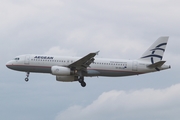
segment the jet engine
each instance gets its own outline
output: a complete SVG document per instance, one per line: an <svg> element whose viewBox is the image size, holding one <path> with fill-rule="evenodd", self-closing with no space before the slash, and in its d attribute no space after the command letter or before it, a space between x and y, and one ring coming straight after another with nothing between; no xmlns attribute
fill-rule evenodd
<svg viewBox="0 0 180 120"><path fill-rule="evenodd" d="M64 76L73 75L74 73L74 72L70 70L70 68L59 66L52 66L51 69L52 74L58 76Z"/></svg>

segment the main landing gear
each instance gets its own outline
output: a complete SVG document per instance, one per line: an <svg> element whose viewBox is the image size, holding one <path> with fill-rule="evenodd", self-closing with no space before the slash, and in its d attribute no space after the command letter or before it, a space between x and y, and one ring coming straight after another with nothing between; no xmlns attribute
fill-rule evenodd
<svg viewBox="0 0 180 120"><path fill-rule="evenodd" d="M30 72L27 72L25 80L27 82L29 81L29 77L28 79Z"/></svg>
<svg viewBox="0 0 180 120"><path fill-rule="evenodd" d="M85 87L86 85L86 83L84 81L84 77L80 77L78 80L82 87Z"/></svg>

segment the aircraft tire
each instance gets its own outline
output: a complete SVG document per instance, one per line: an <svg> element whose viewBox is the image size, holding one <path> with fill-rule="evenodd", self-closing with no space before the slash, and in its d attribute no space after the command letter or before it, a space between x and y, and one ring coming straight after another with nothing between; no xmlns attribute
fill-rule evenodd
<svg viewBox="0 0 180 120"><path fill-rule="evenodd" d="M25 78L25 81L28 82L30 80L27 78Z"/></svg>
<svg viewBox="0 0 180 120"><path fill-rule="evenodd" d="M81 86L84 87L86 86L86 83L85 82L81 82Z"/></svg>

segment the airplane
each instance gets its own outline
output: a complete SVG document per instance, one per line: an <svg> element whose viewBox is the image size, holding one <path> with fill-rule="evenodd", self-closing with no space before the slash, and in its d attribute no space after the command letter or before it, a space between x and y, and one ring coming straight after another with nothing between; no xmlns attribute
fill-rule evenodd
<svg viewBox="0 0 180 120"><path fill-rule="evenodd" d="M115 59L111 59L95 58L95 56L100 52L94 52L90 53L85 56L80 58L78 57L67 57L59 56L47 55L43 55L27 54L18 56L6 63L7 67L13 70L25 72L27 73L25 79L26 83L29 79L29 76L30 72L41 73L49 73L56 76L56 80L58 81L67 82L79 81L82 87L86 86L85 80L84 82L84 77L92 77L99 76L114 77L127 76L143 74L153 72L162 71L160 70L170 69L171 67L172 66L168 65L163 64L167 61L163 61L163 54L164 54L169 37L167 36L162 36L164 37L159 37L145 52L140 58L133 60Z"/></svg>

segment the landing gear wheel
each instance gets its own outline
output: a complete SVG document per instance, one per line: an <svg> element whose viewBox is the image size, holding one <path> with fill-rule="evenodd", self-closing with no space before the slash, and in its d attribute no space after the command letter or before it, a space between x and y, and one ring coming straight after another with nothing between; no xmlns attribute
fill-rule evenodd
<svg viewBox="0 0 180 120"><path fill-rule="evenodd" d="M85 87L86 85L86 83L84 81L84 77L82 75L78 80L82 87Z"/></svg>
<svg viewBox="0 0 180 120"><path fill-rule="evenodd" d="M27 78L25 78L25 81L28 82L30 80Z"/></svg>
<svg viewBox="0 0 180 120"><path fill-rule="evenodd" d="M29 77L28 79L30 72L27 72L26 76L27 76L25 79L26 83L27 82L29 81Z"/></svg>
<svg viewBox="0 0 180 120"><path fill-rule="evenodd" d="M86 84L83 80L83 82L81 82L81 86L84 87L86 86Z"/></svg>

